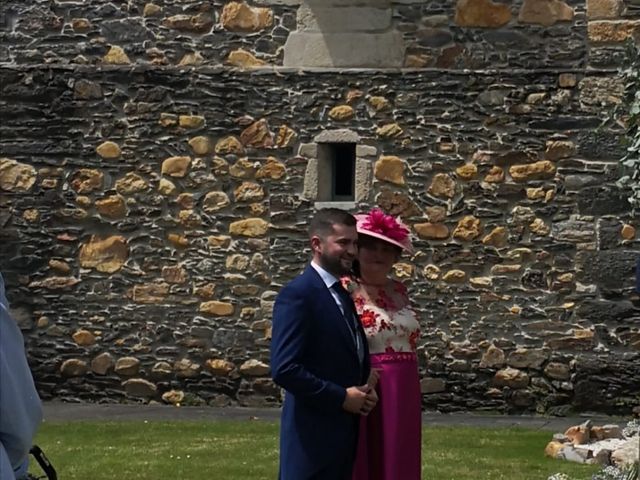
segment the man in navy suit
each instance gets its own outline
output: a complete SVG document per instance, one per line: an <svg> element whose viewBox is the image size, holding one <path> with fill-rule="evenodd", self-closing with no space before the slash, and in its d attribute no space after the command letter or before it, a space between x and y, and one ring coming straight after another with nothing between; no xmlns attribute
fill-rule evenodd
<svg viewBox="0 0 640 480"><path fill-rule="evenodd" d="M340 284L339 277L350 272L357 250L357 235L355 218L347 212L337 209L322 209L314 216L309 229L310 242L313 256L311 263L302 274L286 285L277 297L274 308L271 353L271 368L274 381L286 390L281 420L279 480L345 480L350 478L355 455L360 415L367 415L378 401L376 394L366 383L369 373L369 355L366 338L349 295Z"/></svg>

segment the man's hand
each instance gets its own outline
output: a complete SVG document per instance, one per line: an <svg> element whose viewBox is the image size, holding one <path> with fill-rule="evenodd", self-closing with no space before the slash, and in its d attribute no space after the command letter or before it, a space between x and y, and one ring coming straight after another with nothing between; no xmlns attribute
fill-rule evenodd
<svg viewBox="0 0 640 480"><path fill-rule="evenodd" d="M367 399L368 393L365 389L369 388L366 385L362 387L355 387L355 386L347 388L346 392L346 396L343 405L343 409L351 413L360 414L364 406Z"/></svg>
<svg viewBox="0 0 640 480"><path fill-rule="evenodd" d="M364 416L367 416L373 409L377 405L378 399L377 393L376 393L375 389L371 387L368 384L361 387L362 391L366 392L366 396L365 401L359 413Z"/></svg>

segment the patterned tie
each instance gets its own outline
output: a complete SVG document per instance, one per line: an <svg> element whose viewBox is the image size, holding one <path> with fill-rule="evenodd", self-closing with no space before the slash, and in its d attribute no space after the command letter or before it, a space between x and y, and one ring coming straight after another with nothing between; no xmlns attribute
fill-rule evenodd
<svg viewBox="0 0 640 480"><path fill-rule="evenodd" d="M361 337L358 330L358 320L353 306L353 302L348 292L344 288L339 281L332 285L332 288L337 294L343 309L343 315L344 317L355 344L360 364L362 366L364 359L364 346L363 348Z"/></svg>

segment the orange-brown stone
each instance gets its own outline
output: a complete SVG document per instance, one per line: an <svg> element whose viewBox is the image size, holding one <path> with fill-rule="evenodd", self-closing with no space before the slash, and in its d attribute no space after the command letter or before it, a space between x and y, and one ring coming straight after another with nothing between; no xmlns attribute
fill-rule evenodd
<svg viewBox="0 0 640 480"><path fill-rule="evenodd" d="M562 0L525 0L519 12L518 21L521 23L540 24L546 26L550 26L561 21L571 21L574 16L574 9Z"/></svg>
<svg viewBox="0 0 640 480"><path fill-rule="evenodd" d="M350 120L355 114L354 109L349 105L340 105L332 108L329 112L329 117L337 121L343 121Z"/></svg>
<svg viewBox="0 0 640 480"><path fill-rule="evenodd" d="M376 133L379 137L386 138L395 138L399 137L404 133L402 128L396 123L388 124L378 127Z"/></svg>
<svg viewBox="0 0 640 480"><path fill-rule="evenodd" d="M490 0L458 0L456 7L454 20L457 25L465 27L473 27L498 28L507 24L512 18L511 10L509 5L494 2Z"/></svg>
<svg viewBox="0 0 640 480"><path fill-rule="evenodd" d="M132 298L134 302L142 304L155 304L162 303L165 299L169 292L169 285L166 283L151 283L147 284L135 285L132 290Z"/></svg>
<svg viewBox="0 0 640 480"><path fill-rule="evenodd" d="M77 193L89 193L95 190L102 188L103 184L104 175L101 171L92 169L79 169L73 176L71 182L71 186Z"/></svg>
<svg viewBox="0 0 640 480"><path fill-rule="evenodd" d="M429 222L425 223L415 224L414 228L419 237L430 240L441 240L445 239L449 237L449 228L445 224L439 223L432 223Z"/></svg>
<svg viewBox="0 0 640 480"><path fill-rule="evenodd" d="M273 134L269 131L269 127L266 119L262 119L255 122L245 129L240 135L240 140L243 145L260 148L267 148L273 146Z"/></svg>
<svg viewBox="0 0 640 480"><path fill-rule="evenodd" d="M546 159L554 161L570 157L574 155L576 151L576 148L574 143L570 141L552 140L554 141L548 141L546 145L545 157Z"/></svg>
<svg viewBox="0 0 640 480"><path fill-rule="evenodd" d="M210 301L201 303L200 308L200 312L218 316L228 316L233 315L235 309L233 304L227 302L213 301Z"/></svg>
<svg viewBox="0 0 640 480"><path fill-rule="evenodd" d="M374 175L379 180L386 181L398 185L405 185L404 175L405 163L401 158L394 156L381 156L376 162L374 166Z"/></svg>
<svg viewBox="0 0 640 480"><path fill-rule="evenodd" d="M265 61L257 58L251 53L241 48L239 48L229 53L229 54L226 60L226 63L233 66L244 69L260 67L267 65Z"/></svg>
<svg viewBox="0 0 640 480"><path fill-rule="evenodd" d="M261 185L253 182L242 182L234 191L234 197L236 201L243 202L251 202L261 200L263 199L265 194L264 190Z"/></svg>
<svg viewBox="0 0 640 480"><path fill-rule="evenodd" d="M296 132L288 126L283 124L280 127L278 131L276 141L276 145L281 148L287 147L291 145L296 140L297 136Z"/></svg>
<svg viewBox="0 0 640 480"><path fill-rule="evenodd" d="M96 339L93 333L87 330L81 329L73 333L72 337L75 343L80 346L90 346L96 343Z"/></svg>
<svg viewBox="0 0 640 480"><path fill-rule="evenodd" d="M404 193L384 189L376 199L377 204L386 212L391 215L403 217L403 218L421 215L421 209Z"/></svg>
<svg viewBox="0 0 640 480"><path fill-rule="evenodd" d="M504 227L500 226L495 228L487 235L482 240L483 244L490 246L493 246L497 248L501 248L507 245L508 241L508 230Z"/></svg>
<svg viewBox="0 0 640 480"><path fill-rule="evenodd" d="M230 224L229 230L229 234L250 237L257 237L264 236L267 232L269 228L269 223L262 219L258 218L250 218L247 219L236 221Z"/></svg>
<svg viewBox="0 0 640 480"><path fill-rule="evenodd" d="M262 166L259 169L256 173L256 178L261 179L266 178L274 180L278 180L286 175L286 169L285 165L277 160L273 157L268 157L267 162Z"/></svg>
<svg viewBox="0 0 640 480"><path fill-rule="evenodd" d="M191 157L187 156L173 156L175 157L170 157L164 160L162 165L161 172L164 175L168 175L174 177L184 177L186 174L191 164Z"/></svg>
<svg viewBox="0 0 640 480"><path fill-rule="evenodd" d="M95 204L97 211L104 217L115 219L124 217L126 214L126 207L124 199L119 195L112 195L96 201Z"/></svg>
<svg viewBox="0 0 640 480"><path fill-rule="evenodd" d="M223 138L218 141L215 147L215 152L220 155L232 154L239 155L243 155L245 152L244 147L240 141L236 137L232 136L228 136Z"/></svg>
<svg viewBox="0 0 640 480"><path fill-rule="evenodd" d="M489 171L483 180L488 183L500 183L504 181L505 175L504 171L501 167L497 166L493 166Z"/></svg>
<svg viewBox="0 0 640 480"><path fill-rule="evenodd" d="M119 270L123 265L127 259L129 253L125 238L121 236L112 236L102 239L96 236L92 236L89 242L82 245L80 250L79 259L81 266L85 268L93 268L101 272L113 273Z"/></svg>
<svg viewBox="0 0 640 480"><path fill-rule="evenodd" d="M481 221L473 216L469 215L462 218L459 222L453 233L454 237L461 240L468 241L474 240L482 234L482 228Z"/></svg>
<svg viewBox="0 0 640 480"><path fill-rule="evenodd" d="M614 19L619 17L624 7L624 2L621 0L587 0L587 16L589 20L606 19Z"/></svg>
<svg viewBox="0 0 640 480"><path fill-rule="evenodd" d="M622 227L621 231L621 235L624 240L632 240L635 238L636 234L636 230L632 225L626 224Z"/></svg>
<svg viewBox="0 0 640 480"><path fill-rule="evenodd" d="M555 174L556 169L554 164L550 161L546 160L542 160L534 163L528 164L513 165L509 168L509 172L514 181L523 182L531 180L535 180L552 178Z"/></svg>
<svg viewBox="0 0 640 480"><path fill-rule="evenodd" d="M458 177L464 180L468 181L473 179L477 173L478 169L475 164L466 164L462 166L457 168L456 169L456 173Z"/></svg>
<svg viewBox="0 0 640 480"><path fill-rule="evenodd" d="M443 173L437 173L434 177L428 190L429 193L437 197L446 198L453 198L455 194L456 188L456 181L447 174Z"/></svg>
<svg viewBox="0 0 640 480"><path fill-rule="evenodd" d="M223 9L221 17L222 26L226 29L231 31L248 32L257 32L273 25L273 12L267 8L253 8L249 6L244 2L233 1L226 4Z"/></svg>
<svg viewBox="0 0 640 480"><path fill-rule="evenodd" d="M629 20L605 21L594 21L588 22L588 36L590 41L596 43L622 43L630 39L640 38L640 20Z"/></svg>

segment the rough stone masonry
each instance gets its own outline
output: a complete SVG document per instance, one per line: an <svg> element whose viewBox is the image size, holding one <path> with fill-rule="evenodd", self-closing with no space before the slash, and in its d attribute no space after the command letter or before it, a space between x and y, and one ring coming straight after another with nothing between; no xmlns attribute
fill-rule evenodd
<svg viewBox="0 0 640 480"><path fill-rule="evenodd" d="M44 398L91 402L162 401L169 403L224 405L275 405L281 395L269 378L270 314L279 287L299 272L308 258L305 227L321 196L319 151L324 143L347 141L356 145L355 211L378 205L411 224L418 253L396 265L395 276L407 284L421 319L420 364L425 407L442 411L467 410L532 411L560 414L573 410L626 414L640 405L640 297L633 287L640 244L637 233L639 222L616 183L624 150L619 126L602 122L612 107L621 102L624 87L615 70L624 58L624 41L640 38L639 0L535 0L333 1L257 0L252 3L213 1L7 1L0 5L0 266L7 280L9 299L25 336L38 387Z"/></svg>

